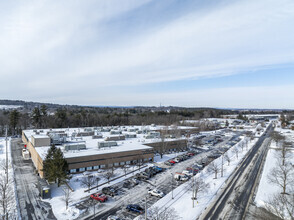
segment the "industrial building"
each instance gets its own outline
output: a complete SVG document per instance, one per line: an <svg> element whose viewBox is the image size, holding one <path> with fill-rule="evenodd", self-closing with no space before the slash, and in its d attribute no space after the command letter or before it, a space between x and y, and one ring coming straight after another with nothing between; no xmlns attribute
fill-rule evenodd
<svg viewBox="0 0 294 220"><path fill-rule="evenodd" d="M45 158L48 150L52 144L61 149L68 164L70 173L75 173L122 166L126 164L136 164L139 162L144 162L153 161L154 157L154 153L158 152L162 144L162 140L159 135L163 127L154 126L134 126L112 127L75 128L61 129L27 130L23 130L22 139L26 147L29 152L34 165L41 178L43 178L43 161ZM193 128L189 127L180 127L181 132L178 138L169 136L164 138L166 151L185 150L187 145L186 138L181 135L185 130L190 133ZM166 129L171 131L171 128Z"/></svg>

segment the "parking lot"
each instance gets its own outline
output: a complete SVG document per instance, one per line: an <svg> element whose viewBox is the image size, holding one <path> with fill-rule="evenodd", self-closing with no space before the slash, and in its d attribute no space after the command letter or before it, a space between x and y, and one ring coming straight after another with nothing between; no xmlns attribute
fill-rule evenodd
<svg viewBox="0 0 294 220"><path fill-rule="evenodd" d="M139 214L125 210L128 204L137 204L143 208L145 208L145 198L147 198L147 207L150 207L160 199L160 198L153 196L148 195L148 190L156 188L163 192L163 193L168 194L174 188L183 183L174 179L174 174L177 172L181 172L196 163L201 164L202 162L207 160L208 156L215 155L218 149L222 149L226 146L232 141L237 139L242 133L237 133L226 137L212 148L206 149L204 150L198 149L197 154L193 156L187 157L187 159L177 163L173 165L169 165L163 163L154 165L159 165L164 168L167 168L164 171L157 174L150 178L146 179L140 179L139 184L128 188L124 187L124 182L117 183L113 186L117 191L118 194L116 196L112 197L105 203L99 203L95 208L95 218L94 217L93 206L91 209L91 200L87 199L78 205L87 209L83 217L83 219L98 219L102 220L106 219L110 215L115 215L123 219L132 219L139 215Z"/></svg>

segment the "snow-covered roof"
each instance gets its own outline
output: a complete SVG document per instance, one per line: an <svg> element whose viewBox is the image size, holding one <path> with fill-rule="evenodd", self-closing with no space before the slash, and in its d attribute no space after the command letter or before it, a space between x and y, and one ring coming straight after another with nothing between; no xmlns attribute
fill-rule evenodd
<svg viewBox="0 0 294 220"><path fill-rule="evenodd" d="M96 131L95 129L95 134L100 134L104 137L97 139L93 139L92 136L78 137L73 138L72 134L77 132L79 130L83 130L83 128L70 128L64 129L44 129L40 131L38 135L36 135L36 132L32 130L24 130L25 135L29 138L32 136L43 137L48 137L47 134L48 131L64 131L67 135L67 143L79 143L82 141L84 141L86 145L86 150L74 150L64 151L62 145L55 145L63 150L65 158L79 157L83 156L113 153L140 150L145 150L152 149L152 147L147 146L148 143L153 143L161 141L159 138L145 139L146 134L136 134L136 138L127 138L124 140L118 140L115 142L119 145L108 148L98 148L98 142L105 142L104 138L108 137L119 136L117 135L111 135L110 132ZM123 131L121 135L123 135L131 133L122 129L132 128L136 128L139 130L155 130L165 128L164 126L127 126L119 128ZM35 148L41 157L44 158L50 146L42 146ZM195 127L186 127L182 126L177 129L190 129ZM178 139L172 138L166 138L165 141L172 141ZM180 139L184 138L177 138Z"/></svg>

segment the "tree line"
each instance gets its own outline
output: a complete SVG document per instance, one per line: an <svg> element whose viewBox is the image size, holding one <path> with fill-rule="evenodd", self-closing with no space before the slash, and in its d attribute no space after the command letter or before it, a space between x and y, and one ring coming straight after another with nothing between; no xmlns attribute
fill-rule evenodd
<svg viewBox="0 0 294 220"><path fill-rule="evenodd" d="M210 109L196 109L174 108L167 110L168 108L143 107L125 108L95 107L72 107L66 106L53 109L44 104L33 108L32 110L22 109L4 110L0 110L0 136L5 135L5 129L8 128L8 135L14 135L21 134L21 131L25 129L59 128L72 127L81 127L104 126L131 125L157 124L166 125L177 123L182 120L193 119L197 120L206 117L219 117L224 114L229 114L228 110Z"/></svg>

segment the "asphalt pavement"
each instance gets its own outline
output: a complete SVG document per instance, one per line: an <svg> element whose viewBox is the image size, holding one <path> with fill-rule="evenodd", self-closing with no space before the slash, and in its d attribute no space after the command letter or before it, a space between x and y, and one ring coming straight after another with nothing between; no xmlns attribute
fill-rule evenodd
<svg viewBox="0 0 294 220"><path fill-rule="evenodd" d="M262 168L261 165L264 158L265 158L268 146L267 145L267 139L270 135L272 131L272 126L270 125L265 135L262 136L253 147L248 156L243 160L241 164L232 176L228 182L226 188L222 192L215 202L210 207L200 219L209 220L222 219L242 220L246 214L246 210L250 201L251 196L254 190L254 185L259 173L258 171Z"/></svg>
<svg viewBox="0 0 294 220"><path fill-rule="evenodd" d="M32 160L23 160L22 154L22 150L23 146L19 143L21 143L21 139L12 139L11 143L12 157L12 161L14 166L16 186L18 199L20 208L21 218L24 220L52 220L56 219L52 211L50 203L42 201L39 195L39 192L37 188L38 182L38 178L34 171L35 170L31 161Z"/></svg>

